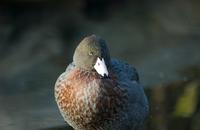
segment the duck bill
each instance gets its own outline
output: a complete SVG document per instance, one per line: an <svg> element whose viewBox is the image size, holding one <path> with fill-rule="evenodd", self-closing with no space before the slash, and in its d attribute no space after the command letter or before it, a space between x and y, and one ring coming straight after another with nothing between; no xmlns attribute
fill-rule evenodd
<svg viewBox="0 0 200 130"><path fill-rule="evenodd" d="M94 67L98 74L99 74L103 77L108 77L108 70L104 60L104 58L100 58L98 57L96 62L94 66Z"/></svg>

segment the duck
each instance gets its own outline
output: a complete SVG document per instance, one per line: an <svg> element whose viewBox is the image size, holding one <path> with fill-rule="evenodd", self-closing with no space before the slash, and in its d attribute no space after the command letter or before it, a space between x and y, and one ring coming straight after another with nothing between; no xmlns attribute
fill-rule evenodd
<svg viewBox="0 0 200 130"><path fill-rule="evenodd" d="M120 60L116 59L110 57L109 49L108 49L106 41L100 37L93 34L84 38L78 45L75 50L73 57L73 61L68 65L65 71L58 78L55 84L54 93L56 102L61 114L66 122L72 127L76 130L138 130L143 124L149 112L149 107L147 98L145 94L144 89L139 80L138 73L134 67Z"/></svg>

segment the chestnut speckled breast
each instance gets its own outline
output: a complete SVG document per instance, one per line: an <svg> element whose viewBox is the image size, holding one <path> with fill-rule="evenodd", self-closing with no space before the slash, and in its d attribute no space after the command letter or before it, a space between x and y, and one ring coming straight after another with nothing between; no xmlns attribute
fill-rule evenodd
<svg viewBox="0 0 200 130"><path fill-rule="evenodd" d="M148 114L149 109L147 100L142 87L139 83L138 75L135 69L129 65L115 59L110 59L109 52L104 40L94 35L84 38L76 49L74 54L73 61L67 68L65 72L61 74L57 81L55 85L55 95L56 101L60 111L66 122L76 130L136 130L142 125L145 118Z"/></svg>

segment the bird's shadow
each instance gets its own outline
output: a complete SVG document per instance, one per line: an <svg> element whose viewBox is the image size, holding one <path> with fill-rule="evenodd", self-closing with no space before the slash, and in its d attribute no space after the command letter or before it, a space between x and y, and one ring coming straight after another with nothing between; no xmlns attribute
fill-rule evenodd
<svg viewBox="0 0 200 130"><path fill-rule="evenodd" d="M44 128L38 130L74 130L72 127L68 126L56 126L54 127Z"/></svg>

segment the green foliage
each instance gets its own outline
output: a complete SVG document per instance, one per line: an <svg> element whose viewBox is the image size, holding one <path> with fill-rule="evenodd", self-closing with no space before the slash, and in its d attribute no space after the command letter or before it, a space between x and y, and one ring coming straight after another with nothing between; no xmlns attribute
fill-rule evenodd
<svg viewBox="0 0 200 130"><path fill-rule="evenodd" d="M198 102L198 93L197 88L198 90L198 85L199 85L197 81L194 81L186 85L185 89L182 95L179 97L175 106L175 111L174 109L173 115L176 117L191 117L194 113L196 110Z"/></svg>

